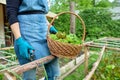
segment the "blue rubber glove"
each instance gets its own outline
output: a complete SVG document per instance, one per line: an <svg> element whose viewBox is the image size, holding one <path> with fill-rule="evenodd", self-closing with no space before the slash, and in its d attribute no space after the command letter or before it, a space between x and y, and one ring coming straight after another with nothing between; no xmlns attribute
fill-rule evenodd
<svg viewBox="0 0 120 80"><path fill-rule="evenodd" d="M53 25L52 27L51 25L50 29L50 33L55 34L58 32Z"/></svg>
<svg viewBox="0 0 120 80"><path fill-rule="evenodd" d="M15 42L17 45L18 46L20 55L24 57L25 58L30 59L30 56L29 51L34 50L33 48L29 43L22 39L22 37L18 38Z"/></svg>

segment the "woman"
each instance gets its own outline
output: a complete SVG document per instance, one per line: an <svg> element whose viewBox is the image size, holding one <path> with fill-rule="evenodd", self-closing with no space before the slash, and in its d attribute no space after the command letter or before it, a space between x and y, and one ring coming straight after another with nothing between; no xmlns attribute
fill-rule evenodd
<svg viewBox="0 0 120 80"><path fill-rule="evenodd" d="M45 15L48 11L48 5L47 0L7 0L7 12L8 18L10 25L12 31L15 37L15 42L14 46L16 54L18 58L20 65L26 64L27 63L31 61L30 58L29 52L34 51L34 59L39 59L47 56L50 55L50 52L48 48L46 37L48 27L47 24L47 20ZM56 80L56 76L57 78L60 74L58 60L56 57L55 59L45 64L44 65L48 76L48 80ZM23 80L36 80L36 69L32 69L32 70L27 71L23 73ZM55 33L56 32L54 28L50 28L51 32Z"/></svg>

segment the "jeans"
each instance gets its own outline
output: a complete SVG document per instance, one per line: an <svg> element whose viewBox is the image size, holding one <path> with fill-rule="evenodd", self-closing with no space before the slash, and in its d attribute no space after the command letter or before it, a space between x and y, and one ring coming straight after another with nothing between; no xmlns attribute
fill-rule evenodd
<svg viewBox="0 0 120 80"><path fill-rule="evenodd" d="M35 53L35 60L48 56L51 54L48 47L46 38L47 32L48 27L47 26L46 18L44 14L34 14L30 15L19 15L18 18L20 27L20 31L22 38L28 42L35 50L34 55ZM56 76L60 76L60 70L58 60L58 58L56 58L44 64L47 74L48 78L48 80L56 80L54 79ZM23 80L36 80L36 68L35 67L34 69L27 71L23 73ZM22 65L25 64L29 62L31 61L27 59L26 59L21 56L20 57L19 50L16 44L14 44L15 51L19 62L21 66Z"/></svg>

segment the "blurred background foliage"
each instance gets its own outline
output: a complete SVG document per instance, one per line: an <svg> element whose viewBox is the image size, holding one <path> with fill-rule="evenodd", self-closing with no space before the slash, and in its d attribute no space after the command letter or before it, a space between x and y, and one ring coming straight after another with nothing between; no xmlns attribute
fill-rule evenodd
<svg viewBox="0 0 120 80"><path fill-rule="evenodd" d="M112 8L116 7L117 5L117 0L115 0L112 2L111 2L107 0L102 0L98 2L94 2L97 0L74 0L75 4L75 12L76 12L81 16L85 23L86 27L86 41L87 41L100 38L103 37L120 37L120 20L113 20L112 18L112 14L110 10ZM70 25L69 27L70 23L70 15L64 14L66 15L63 15L59 16L59 18L55 20L54 24L56 28L60 31L65 32L68 34L69 33ZM69 7L70 1L74 1L72 0L57 0L53 3L55 4L51 6L50 10L56 13L67 11L69 11ZM79 20L76 17L76 35L80 37L82 37L83 29Z"/></svg>

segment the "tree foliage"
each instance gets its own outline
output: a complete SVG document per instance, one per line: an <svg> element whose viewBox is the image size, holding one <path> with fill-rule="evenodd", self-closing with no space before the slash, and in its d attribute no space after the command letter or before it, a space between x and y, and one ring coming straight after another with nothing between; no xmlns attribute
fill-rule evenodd
<svg viewBox="0 0 120 80"><path fill-rule="evenodd" d="M91 8L93 5L93 1L95 0L55 0L54 5L51 6L50 10L54 12L68 11L69 11L69 7L70 1L74 1L76 3L75 8L76 6L76 10L78 10L86 8Z"/></svg>
<svg viewBox="0 0 120 80"><path fill-rule="evenodd" d="M120 30L120 20L116 20L116 21L111 18L112 13L110 13L106 7L110 6L110 2L109 4L108 0L102 0L98 5L94 7L93 5L93 1L95 0L83 0L77 1L79 0L74 0L76 4L76 10L79 10L80 11L79 14L85 22L86 26L86 40L88 40L97 39L101 37L111 37L109 36L116 37L120 37L120 32L119 34ZM65 32L63 31L65 31L68 35L70 27L69 24L70 26L70 15L63 15L58 17L60 18L57 20L55 20L55 24L54 24L58 30ZM69 9L69 1L72 1L70 0L63 0L65 1L60 0L56 0L57 3L61 3L60 4L56 4L50 8L54 11L52 12L59 12L68 11ZM76 34L78 37L82 37L83 31L81 24L79 21L79 20L76 19ZM60 5L62 6L57 6ZM56 7L56 11L55 9ZM103 4L105 5L102 5Z"/></svg>
<svg viewBox="0 0 120 80"><path fill-rule="evenodd" d="M109 0L102 0L95 6L100 7L109 7L113 5L111 4L113 3L109 2Z"/></svg>

